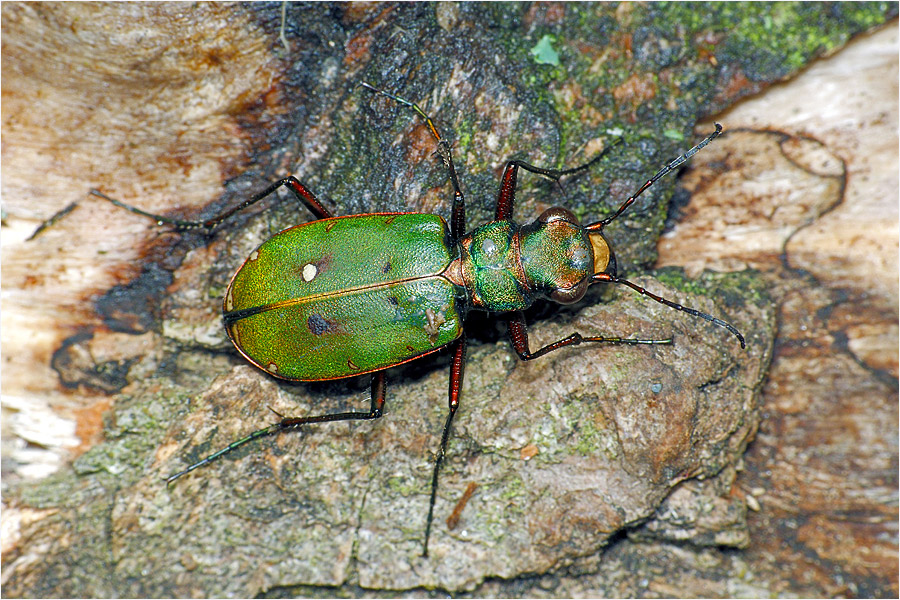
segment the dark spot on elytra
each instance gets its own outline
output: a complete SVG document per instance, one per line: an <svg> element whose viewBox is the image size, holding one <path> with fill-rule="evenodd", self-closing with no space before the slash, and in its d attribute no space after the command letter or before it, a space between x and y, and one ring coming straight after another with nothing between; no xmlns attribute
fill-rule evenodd
<svg viewBox="0 0 900 600"><path fill-rule="evenodd" d="M389 260L382 269L382 274L386 274L390 272L392 268L392 264Z"/></svg>
<svg viewBox="0 0 900 600"><path fill-rule="evenodd" d="M325 230L326 232L330 232L333 227L334 227L336 223L337 222L332 220L325 225Z"/></svg>
<svg viewBox="0 0 900 600"><path fill-rule="evenodd" d="M384 225L389 225L395 220L396 216L389 216L391 217L387 217L384 222L386 224Z"/></svg>
<svg viewBox="0 0 900 600"><path fill-rule="evenodd" d="M395 306L399 306L399 301L394 297L388 297L387 301L392 305Z"/></svg>
<svg viewBox="0 0 900 600"><path fill-rule="evenodd" d="M307 322L309 330L315 335L321 335L329 331L329 323L320 315L314 314L309 317Z"/></svg>

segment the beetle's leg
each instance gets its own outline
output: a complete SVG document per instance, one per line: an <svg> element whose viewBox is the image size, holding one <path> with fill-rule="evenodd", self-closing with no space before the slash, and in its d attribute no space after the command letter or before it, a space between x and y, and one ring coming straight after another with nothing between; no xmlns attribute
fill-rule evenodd
<svg viewBox="0 0 900 600"><path fill-rule="evenodd" d="M448 169L454 192L454 198L451 213L451 235L455 244L466 232L466 221L465 200L460 188L455 169L452 160L450 145L442 140L439 144L439 151L443 160L445 165Z"/></svg>
<svg viewBox="0 0 900 600"><path fill-rule="evenodd" d="M34 239L44 231L54 225L72 211L79 205L74 201L62 209L40 224L37 228L25 241L30 241Z"/></svg>
<svg viewBox="0 0 900 600"><path fill-rule="evenodd" d="M501 185L496 205L495 220L511 220L515 202L515 192L517 185L517 174L520 167L530 172L541 175L558 182L561 177L586 170L603 158L610 150L622 142L620 138L605 148L596 156L586 163L579 166L563 170L549 169L534 166L519 160L511 160L507 162L501 181Z"/></svg>
<svg viewBox="0 0 900 600"><path fill-rule="evenodd" d="M210 229L242 210L260 201L282 187L288 187L302 204L312 212L316 219L330 218L332 215L301 182L293 176L289 176L272 184L262 191L238 205L210 219L193 221L177 219L161 215L150 213L110 197L95 189L90 190L90 194L106 200L116 206L145 217L153 219L158 225L169 224L180 230L203 229Z"/></svg>
<svg viewBox="0 0 900 600"><path fill-rule="evenodd" d="M167 484L192 471L216 460L239 447L259 438L290 430L297 429L304 425L327 422L357 420L372 420L382 417L385 400L385 379L383 370L373 374L371 393L371 404L369 412L346 412L304 417L282 417L280 421L262 429L256 431L245 437L230 444L224 448L191 465L185 469L167 478Z"/></svg>
<svg viewBox="0 0 900 600"><path fill-rule="evenodd" d="M495 216L496 220L511 220L514 207L517 172L519 167L529 171L557 181L563 176L581 171L590 167L598 161L610 150L622 141L621 137L590 161L580 166L569 169L562 170L539 168L519 160L512 160L508 161L502 177ZM601 228L619 216L647 189L658 180L685 162L720 134L722 130L722 126L716 122L714 132L684 154L669 162L644 184L639 190L626 200L614 214L591 226L595 228Z"/></svg>
<svg viewBox="0 0 900 600"><path fill-rule="evenodd" d="M434 465L431 490L423 551L423 557L428 557L428 543L432 526L434 505L435 505L439 471L445 455L450 433L452 421L459 405L459 396L462 388L467 344L465 333L457 341L454 348L449 387L449 412L443 429L440 447Z"/></svg>
<svg viewBox="0 0 900 600"><path fill-rule="evenodd" d="M521 360L532 360L555 350L569 346L579 345L583 343L595 343L628 344L634 345L641 344L672 344L672 339L653 340L612 337L585 337L576 332L569 336L546 345L533 352L529 350L527 330L524 316L520 311L508 317L508 331L511 343Z"/></svg>
<svg viewBox="0 0 900 600"><path fill-rule="evenodd" d="M442 138L432 119L415 103L375 87L362 81L359 85L375 93L383 95L403 105L411 108L424 119L430 131L438 143L438 153L448 171L454 193L454 199L451 211L451 234L455 241L464 235L466 231L465 202L460 187L456 171L453 163L450 144Z"/></svg>

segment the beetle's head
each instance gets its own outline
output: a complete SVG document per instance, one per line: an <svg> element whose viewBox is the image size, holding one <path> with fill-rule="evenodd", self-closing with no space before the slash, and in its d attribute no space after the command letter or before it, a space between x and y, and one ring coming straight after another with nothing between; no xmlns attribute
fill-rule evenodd
<svg viewBox="0 0 900 600"><path fill-rule="evenodd" d="M581 225L575 215L565 208L554 207L547 210L531 225L523 239L523 262L530 278L544 290L544 294L552 300L562 304L570 304L581 300L597 274L603 273L616 277L616 261L611 247L601 232L602 225L590 229Z"/></svg>

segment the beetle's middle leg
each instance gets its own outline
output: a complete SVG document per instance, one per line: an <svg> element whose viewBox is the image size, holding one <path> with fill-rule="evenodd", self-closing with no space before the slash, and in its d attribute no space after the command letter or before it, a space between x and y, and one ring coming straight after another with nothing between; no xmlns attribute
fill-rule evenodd
<svg viewBox="0 0 900 600"><path fill-rule="evenodd" d="M521 360L531 360L537 358L557 349L588 343L628 344L632 345L645 344L651 345L672 344L672 338L657 340L611 337L601 337L597 336L587 337L576 332L569 336L548 344L533 352L529 350L527 330L524 315L519 311L508 317L508 332L512 346Z"/></svg>
<svg viewBox="0 0 900 600"><path fill-rule="evenodd" d="M371 406L368 412L353 411L320 415L303 417L281 417L280 421L262 429L256 431L245 437L230 444L224 448L191 465L185 469L167 478L167 484L192 471L216 460L239 447L259 438L299 428L304 425L328 422L356 420L373 420L382 417L386 390L384 370L373 374L371 393Z"/></svg>

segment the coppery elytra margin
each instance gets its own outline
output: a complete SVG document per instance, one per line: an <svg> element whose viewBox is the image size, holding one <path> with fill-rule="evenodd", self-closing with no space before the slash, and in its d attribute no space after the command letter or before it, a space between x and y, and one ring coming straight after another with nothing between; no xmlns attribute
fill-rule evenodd
<svg viewBox="0 0 900 600"><path fill-rule="evenodd" d="M449 225L440 215L411 213L377 213L336 217L293 175L276 182L244 202L207 221L187 221L149 213L92 190L92 194L132 212L181 230L213 227L285 186L311 211L316 220L281 231L258 247L233 277L224 298L224 325L238 352L269 375L292 381L321 381L373 373L369 412L345 412L298 418L279 416L280 420L237 441L167 478L167 484L255 439L315 423L381 418L385 401L385 370L449 346L452 354L448 413L434 462L422 554L427 557L440 469L446 453L453 419L458 407L466 354L464 319L470 309L504 313L512 346L521 360L530 360L561 348L586 343L639 344L671 344L672 338L657 340L571 335L531 352L523 312L539 297L565 304L578 302L592 283L620 283L655 301L728 329L745 346L741 333L726 321L655 295L617 275L615 257L602 229L622 214L648 187L691 157L721 133L721 126L684 154L666 164L608 217L583 227L567 208L552 207L523 227L512 221L518 168L555 180L587 169L603 158L616 142L584 165L564 170L540 168L515 159L505 163L494 220L466 234L465 203L447 141L443 139L431 119L417 104L362 82L361 86L416 111L437 141L437 151L447 170L454 194Z"/></svg>

